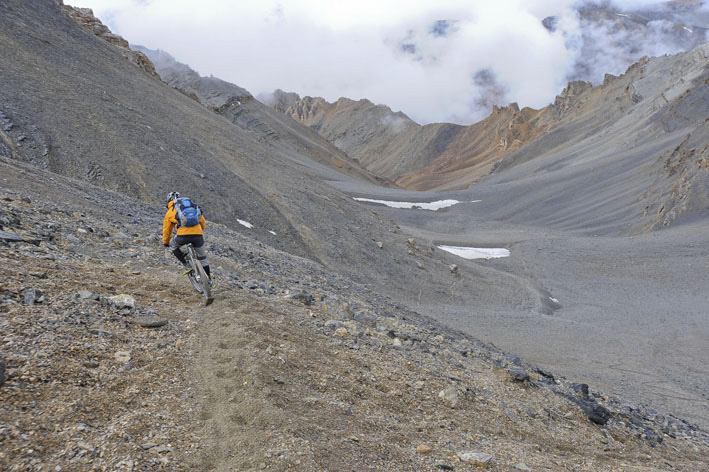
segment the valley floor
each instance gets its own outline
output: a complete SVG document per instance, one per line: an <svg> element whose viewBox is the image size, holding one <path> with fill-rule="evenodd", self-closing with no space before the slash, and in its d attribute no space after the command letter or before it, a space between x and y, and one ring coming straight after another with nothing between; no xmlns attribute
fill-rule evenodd
<svg viewBox="0 0 709 472"><path fill-rule="evenodd" d="M410 307L439 321L550 370L587 383L597 389L686 418L703 428L709 428L709 352L705 347L709 334L709 293L706 289L709 284L709 229L706 224L690 224L648 234L622 237L604 236L494 221L496 209L504 194L495 194L494 189L474 188L465 192L439 194L396 191L348 183L343 188L357 196L365 194L374 199L408 201L458 200L459 204L436 211L391 208L369 203L372 208L396 222L422 246L504 247L512 252L509 258L470 261L445 253L441 256L448 264L457 264L461 273L482 267L514 277L530 298L525 304L517 294L501 292L492 294L490 300L475 298L464 304L427 304L411 301Z"/></svg>

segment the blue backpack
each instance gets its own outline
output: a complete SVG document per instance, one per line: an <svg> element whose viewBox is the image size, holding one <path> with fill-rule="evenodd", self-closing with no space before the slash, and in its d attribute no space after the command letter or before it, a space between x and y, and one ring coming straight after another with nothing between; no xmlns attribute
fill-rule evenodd
<svg viewBox="0 0 709 472"><path fill-rule="evenodd" d="M189 227L199 225L202 215L201 208L193 203L189 198L180 198L175 202L174 207L176 211L176 218L178 221L178 227Z"/></svg>

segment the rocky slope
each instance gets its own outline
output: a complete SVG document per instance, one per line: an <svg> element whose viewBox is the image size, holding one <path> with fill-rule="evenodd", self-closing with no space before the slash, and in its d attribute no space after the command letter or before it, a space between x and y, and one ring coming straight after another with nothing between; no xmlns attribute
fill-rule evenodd
<svg viewBox="0 0 709 472"><path fill-rule="evenodd" d="M707 165L709 133L706 120L709 115L709 45L704 45L686 53L640 61L621 76L607 76L603 85L598 87L585 86L569 101L558 100L552 107L563 118L558 126L532 143L505 157L495 168L495 174L486 180L492 185L511 181L523 174L526 178L525 189L518 189L529 197L524 218L539 218L540 223L549 222L549 217L570 227L580 224L588 225L593 218L603 231L641 232L666 226L674 222L703 220L708 216L706 190L709 180ZM536 197L529 193L529 185L540 185L542 180L556 189L553 198L541 192ZM605 214L589 217L600 204Z"/></svg>
<svg viewBox="0 0 709 472"><path fill-rule="evenodd" d="M15 160L0 158L3 188L0 198L0 418L0 468L10 471L31 470L394 470L702 470L709 450L709 437L681 420L613 399L503 354L468 337L400 308L373 292L309 261L268 247L217 224L208 223L208 250L219 283L215 303L206 308L162 248L159 239L162 210L79 181L51 174Z"/></svg>
<svg viewBox="0 0 709 472"><path fill-rule="evenodd" d="M294 155L299 161L314 160L348 175L373 183L386 184L384 180L375 177L341 151L311 129L282 115L254 98L247 90L230 83L214 77L202 77L188 66L177 61L165 51L153 50L140 46L133 47L143 53L153 62L163 81L222 116L259 141L275 148L276 151L288 155Z"/></svg>

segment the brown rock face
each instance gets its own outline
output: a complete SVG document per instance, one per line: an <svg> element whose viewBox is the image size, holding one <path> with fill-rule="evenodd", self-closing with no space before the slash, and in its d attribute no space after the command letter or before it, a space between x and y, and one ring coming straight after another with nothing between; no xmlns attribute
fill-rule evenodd
<svg viewBox="0 0 709 472"><path fill-rule="evenodd" d="M396 184L405 188L420 190L439 190L465 188L490 172L495 163L545 132L556 118L548 111L543 112L527 108L520 110L516 103L505 107L495 107L491 115L483 121L467 127L448 123L439 123L420 126L402 113L395 113L387 107L374 104L367 100L355 101L343 98L331 104L321 98L304 97L289 107L285 113L314 129L372 172L385 178L394 180Z"/></svg>
<svg viewBox="0 0 709 472"><path fill-rule="evenodd" d="M124 56L139 67L157 79L161 79L151 61L141 52L131 50L128 42L121 36L114 33L97 18L93 15L93 11L89 8L78 8L68 5L64 5L62 0L59 0L59 4L64 12L77 23L91 33L116 46L124 50Z"/></svg>

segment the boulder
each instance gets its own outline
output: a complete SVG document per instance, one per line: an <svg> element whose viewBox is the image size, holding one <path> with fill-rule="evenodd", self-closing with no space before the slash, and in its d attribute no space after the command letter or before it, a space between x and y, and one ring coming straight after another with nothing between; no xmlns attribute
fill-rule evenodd
<svg viewBox="0 0 709 472"><path fill-rule="evenodd" d="M457 453L458 458L463 462L471 464L477 468L486 468L492 462L493 458L492 454L484 453L477 452L467 451Z"/></svg>
<svg viewBox="0 0 709 472"><path fill-rule="evenodd" d="M120 294L118 295L112 296L108 298L108 301L117 308L121 309L126 308L130 309L134 309L136 305L136 301L131 295L125 294Z"/></svg>
<svg viewBox="0 0 709 472"><path fill-rule="evenodd" d="M519 366L514 366L507 369L508 374L516 381L522 382L528 380L529 380L530 376L528 372L523 368Z"/></svg>

